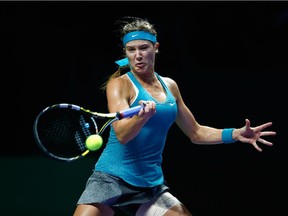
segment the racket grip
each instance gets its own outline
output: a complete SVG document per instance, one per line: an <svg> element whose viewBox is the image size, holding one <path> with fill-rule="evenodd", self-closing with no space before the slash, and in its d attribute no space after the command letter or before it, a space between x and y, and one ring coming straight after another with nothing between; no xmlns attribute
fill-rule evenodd
<svg viewBox="0 0 288 216"><path fill-rule="evenodd" d="M130 108L127 109L119 112L118 115L118 119L127 118L127 117L131 117L139 113L139 111L145 106L141 105L140 105Z"/></svg>

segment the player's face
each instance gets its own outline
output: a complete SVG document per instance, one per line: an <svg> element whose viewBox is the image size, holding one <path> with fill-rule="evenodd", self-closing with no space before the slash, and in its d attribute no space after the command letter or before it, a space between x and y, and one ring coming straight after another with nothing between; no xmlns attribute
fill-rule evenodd
<svg viewBox="0 0 288 216"><path fill-rule="evenodd" d="M135 72L143 73L147 71L154 71L155 54L157 51L158 47L158 43L154 44L149 41L145 40L134 40L134 41L127 42L125 52L126 50L126 55L129 60L130 65L131 69Z"/></svg>

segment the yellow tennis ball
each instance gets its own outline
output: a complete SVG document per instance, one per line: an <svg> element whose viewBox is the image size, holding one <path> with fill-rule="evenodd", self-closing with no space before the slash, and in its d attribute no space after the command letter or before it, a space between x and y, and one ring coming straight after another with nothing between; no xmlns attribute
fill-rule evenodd
<svg viewBox="0 0 288 216"><path fill-rule="evenodd" d="M92 134L94 135L91 135L86 139L85 144L86 148L92 151L95 151L101 148L103 143L103 140L101 136L97 134Z"/></svg>

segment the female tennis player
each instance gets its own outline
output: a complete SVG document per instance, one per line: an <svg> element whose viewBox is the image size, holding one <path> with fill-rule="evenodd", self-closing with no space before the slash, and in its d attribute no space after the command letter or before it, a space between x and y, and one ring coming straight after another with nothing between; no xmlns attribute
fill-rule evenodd
<svg viewBox="0 0 288 216"><path fill-rule="evenodd" d="M168 131L171 125L175 122L192 143L201 145L232 144L236 141L250 145L260 152L263 150L259 144L272 146L271 142L267 141L262 137L276 135L275 131L263 131L272 125L272 121L251 128L250 122L247 118L243 127L239 128L225 128L221 129L199 124L184 102L176 81L168 77L164 77L154 70L155 62L155 57L159 49L159 43L157 39L157 33L153 25L145 19L131 17L131 20L124 20L120 24L122 35L123 48L125 52L125 58L116 62L120 67L108 80L104 87L106 90L109 112L116 112L142 103L146 104L145 108L141 109L138 115L115 122L111 125L109 138L99 159L95 164L95 168L88 180L85 188L78 201L74 216L108 216L112 215L159 216L191 216L192 214L177 197L172 194L166 181L161 167L162 161L162 155ZM210 94L222 101L222 96Z"/></svg>

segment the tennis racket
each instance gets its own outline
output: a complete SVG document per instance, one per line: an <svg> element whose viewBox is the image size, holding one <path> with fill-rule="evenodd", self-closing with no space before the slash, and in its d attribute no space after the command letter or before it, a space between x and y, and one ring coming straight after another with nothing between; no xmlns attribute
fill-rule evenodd
<svg viewBox="0 0 288 216"><path fill-rule="evenodd" d="M85 147L85 142L88 136L95 134L101 135L109 125L118 120L136 115L145 105L140 105L121 111L113 113L103 113L93 112L77 105L64 103L60 103L47 107L38 114L33 125L33 132L36 142L42 151L47 155L55 159L68 162L76 160L85 156L91 151ZM98 118L106 121L99 130L96 121Z"/></svg>

